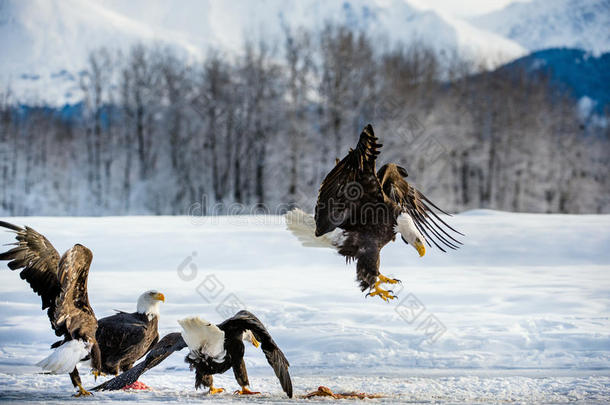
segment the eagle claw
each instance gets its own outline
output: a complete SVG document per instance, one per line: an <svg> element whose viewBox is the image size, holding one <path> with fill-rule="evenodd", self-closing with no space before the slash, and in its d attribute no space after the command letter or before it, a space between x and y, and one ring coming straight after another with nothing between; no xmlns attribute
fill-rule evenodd
<svg viewBox="0 0 610 405"><path fill-rule="evenodd" d="M240 390L236 390L234 393L234 395L253 395L260 394L260 392L251 391L246 387L242 387L242 389Z"/></svg>
<svg viewBox="0 0 610 405"><path fill-rule="evenodd" d="M106 376L106 374L98 370L92 370L91 374L94 376L96 382L98 377Z"/></svg>
<svg viewBox="0 0 610 405"><path fill-rule="evenodd" d="M398 283L402 284L402 281L398 279L392 279L380 274L378 277L380 283L394 284L398 284Z"/></svg>
<svg viewBox="0 0 610 405"><path fill-rule="evenodd" d="M377 295L385 301L387 302L390 300L397 298L394 294L393 296L393 291L391 290L387 291L380 288L379 287L379 283L380 285L381 281L377 281L371 289L372 290L368 293L367 293L365 297L371 296L375 296Z"/></svg>
<svg viewBox="0 0 610 405"><path fill-rule="evenodd" d="M90 392L86 390L79 384L78 386L79 390L79 392L75 394L74 393L74 397L88 396L92 396L93 394Z"/></svg>
<svg viewBox="0 0 610 405"><path fill-rule="evenodd" d="M209 392L210 396L211 395L219 394L225 391L225 389L224 388L220 388L210 387Z"/></svg>

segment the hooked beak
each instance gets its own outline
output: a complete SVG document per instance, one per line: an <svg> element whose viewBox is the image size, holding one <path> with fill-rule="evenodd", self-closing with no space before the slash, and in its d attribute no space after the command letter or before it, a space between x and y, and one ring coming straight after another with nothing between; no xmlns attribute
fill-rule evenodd
<svg viewBox="0 0 610 405"><path fill-rule="evenodd" d="M153 298L159 301L165 302L165 298L163 294L162 293L158 293L154 295Z"/></svg>
<svg viewBox="0 0 610 405"><path fill-rule="evenodd" d="M423 243L419 242L420 243L416 243L414 247L415 247L418 252L421 258L422 257L425 255L426 251L425 246Z"/></svg>
<svg viewBox="0 0 610 405"><path fill-rule="evenodd" d="M421 242L415 242L414 247L417 251L419 253L420 257L423 257L424 256L426 252L425 245ZM409 243L405 238L401 236L402 240L408 245Z"/></svg>
<svg viewBox="0 0 610 405"><path fill-rule="evenodd" d="M253 334L251 336L251 342L254 347L258 348L260 344L256 338L255 338Z"/></svg>

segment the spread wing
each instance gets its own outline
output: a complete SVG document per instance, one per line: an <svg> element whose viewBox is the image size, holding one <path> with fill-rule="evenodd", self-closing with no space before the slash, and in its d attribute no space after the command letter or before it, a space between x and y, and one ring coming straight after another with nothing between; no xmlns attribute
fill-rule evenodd
<svg viewBox="0 0 610 405"><path fill-rule="evenodd" d="M0 226L10 229L16 233L16 246L8 251L0 254L0 259L9 261L8 265L11 270L23 269L20 273L20 277L28 282L31 287L41 298L43 310L48 308L48 315L52 322L55 309L56 298L60 295L60 286L58 274L59 254L49 241L42 235L33 229L28 227L23 228L0 220Z"/></svg>
<svg viewBox="0 0 610 405"><path fill-rule="evenodd" d="M175 332L164 336L151 350L143 361L116 377L92 389L98 391L117 390L121 389L127 385L134 383L143 373L159 364L175 351L179 351L186 347L186 343L179 332Z"/></svg>
<svg viewBox="0 0 610 405"><path fill-rule="evenodd" d="M66 332L74 338L94 338L97 326L97 320L88 300L87 283L89 270L92 259L92 252L83 245L77 244L63 254L59 264L58 276L60 287L60 292L52 321L53 327L58 335Z"/></svg>
<svg viewBox="0 0 610 405"><path fill-rule="evenodd" d="M260 320L253 314L246 310L242 310L232 317L217 326L227 334L240 334L249 329L259 342L268 362L273 369L285 393L292 399L293 391L291 379L288 369L289 365L288 361Z"/></svg>
<svg viewBox="0 0 610 405"><path fill-rule="evenodd" d="M374 135L372 127L369 123L364 129L360 136L357 146L353 149L330 171L321 184L315 211L316 228L315 235L320 236L337 228L344 228L350 224L358 224L359 210L362 204L384 202L380 184L375 173L375 162L381 146Z"/></svg>
<svg viewBox="0 0 610 405"><path fill-rule="evenodd" d="M103 353L111 354L113 358L122 358L131 352L136 351L141 345L146 345L146 348L152 347L151 343L157 343L154 341L158 336L155 324L148 322L144 316L139 316L136 314L121 312L98 320L98 326L96 334L96 338ZM134 358L134 361L138 359Z"/></svg>
<svg viewBox="0 0 610 405"><path fill-rule="evenodd" d="M418 230L425 236L429 246L431 241L436 247L445 252L444 248L440 245L453 249L456 249L463 244L448 232L450 231L463 236L463 234L456 230L439 217L435 210L447 215L450 215L438 207L423 194L405 180L407 173L405 169L394 164L386 164L378 171L377 175L380 181L384 194L393 201L401 206L402 210L409 214Z"/></svg>

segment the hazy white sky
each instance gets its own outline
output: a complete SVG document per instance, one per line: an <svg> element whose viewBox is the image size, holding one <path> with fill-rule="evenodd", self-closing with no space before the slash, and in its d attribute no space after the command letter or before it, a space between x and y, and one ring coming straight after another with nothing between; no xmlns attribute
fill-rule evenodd
<svg viewBox="0 0 610 405"><path fill-rule="evenodd" d="M511 3L519 1L524 2L532 0L408 0L409 3L417 6L423 9L432 9L452 14L461 17L468 17L486 13L500 9Z"/></svg>

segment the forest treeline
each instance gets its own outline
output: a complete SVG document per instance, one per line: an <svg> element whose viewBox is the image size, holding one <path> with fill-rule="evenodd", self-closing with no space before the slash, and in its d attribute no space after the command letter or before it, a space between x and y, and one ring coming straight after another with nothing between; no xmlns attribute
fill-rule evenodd
<svg viewBox="0 0 610 405"><path fill-rule="evenodd" d="M394 161L408 169L410 181L441 206L455 212L477 208L532 212L591 213L610 212L610 154L608 126L582 124L575 101L553 90L545 78L514 70L483 71L477 62L446 57L415 43L379 47L377 40L342 26L328 25L319 31L287 30L281 43L275 45L259 41L246 42L238 56L211 50L204 61L195 62L161 46L134 45L127 54L107 49L94 50L77 80L84 95L82 105L67 110L20 106L7 90L0 101L0 211L2 215L214 214L260 212L280 213L294 204L312 210L319 184L332 165L356 143L362 127L370 122L383 145L379 164Z"/></svg>

